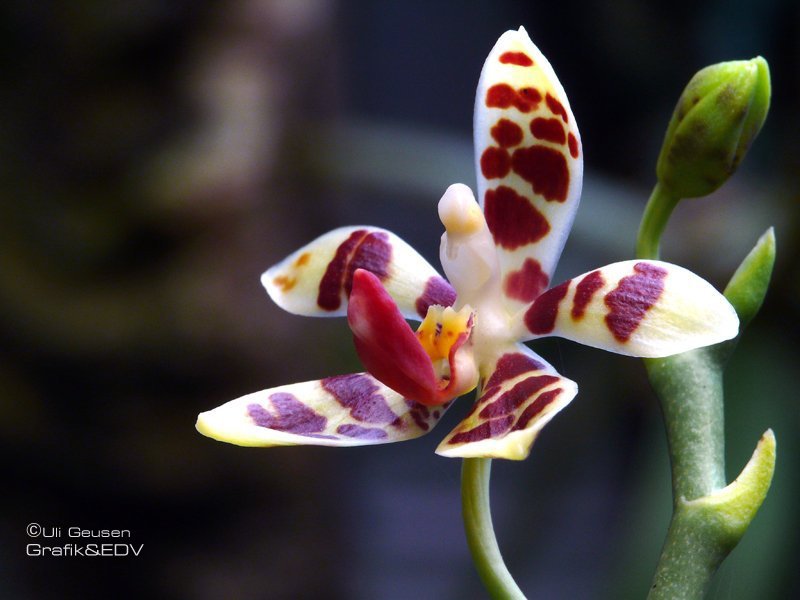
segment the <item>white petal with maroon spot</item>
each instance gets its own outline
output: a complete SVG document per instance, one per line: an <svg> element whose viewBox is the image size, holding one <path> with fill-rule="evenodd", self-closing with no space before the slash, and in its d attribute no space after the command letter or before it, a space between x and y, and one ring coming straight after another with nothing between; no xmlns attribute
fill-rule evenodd
<svg viewBox="0 0 800 600"><path fill-rule="evenodd" d="M732 339L738 332L738 318L731 304L706 281L684 268L659 261L626 261L610 265L565 282L541 295L525 314L525 325L536 336L553 335L567 338L584 344L627 355L646 357L663 357Z"/></svg>
<svg viewBox="0 0 800 600"><path fill-rule="evenodd" d="M512 345L501 351L488 363L486 373L482 373L482 394L467 417L447 436L437 449L438 454L449 457L482 457L521 460L527 457L533 442L544 425L572 400L577 393L577 384L561 376L540 357L522 345Z"/></svg>
<svg viewBox="0 0 800 600"><path fill-rule="evenodd" d="M406 318L420 320L427 312L428 306L432 304L451 305L456 297L452 288L420 254L396 235L380 228L365 226L351 226L333 230L296 251L264 273L261 280L271 298L282 308L292 313L309 316L342 316L346 314L347 302L355 269L362 268L377 275Z"/></svg>
<svg viewBox="0 0 800 600"><path fill-rule="evenodd" d="M405 399L367 374L359 373L282 386L250 394L229 402L199 415L196 426L199 432L214 439L242 446L316 445L327 446L356 446L395 442L416 438L430 431L446 410L447 404L433 409Z"/></svg>
<svg viewBox="0 0 800 600"><path fill-rule="evenodd" d="M524 29L503 33L486 60L477 90L474 119L474 137L479 200L497 245L501 266L504 301L510 313L515 314L548 287L578 206L582 186L583 160L580 135L566 95L549 62L531 41Z"/></svg>

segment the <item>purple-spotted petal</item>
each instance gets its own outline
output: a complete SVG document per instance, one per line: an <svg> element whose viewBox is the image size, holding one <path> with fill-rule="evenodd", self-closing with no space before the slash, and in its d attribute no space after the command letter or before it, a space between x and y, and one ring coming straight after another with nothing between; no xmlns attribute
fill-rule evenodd
<svg viewBox="0 0 800 600"><path fill-rule="evenodd" d="M578 206L582 186L583 160L580 135L565 92L548 61L531 41L524 29L502 34L485 62L477 90L474 118L474 137L478 183L478 197L497 248L500 262L504 301L510 314L515 314L548 287Z"/></svg>
<svg viewBox="0 0 800 600"><path fill-rule="evenodd" d="M432 266L409 245L393 233L375 227L362 226L338 228L320 237L290 255L261 275L262 283L273 300L283 309L296 314L311 316L345 316L354 273L358 268L370 271L379 278L406 318L419 320L424 317L430 304L451 305L455 300L455 291L436 271Z"/></svg>
<svg viewBox="0 0 800 600"><path fill-rule="evenodd" d="M217 440L243 446L317 445L327 446L355 446L395 442L416 438L430 431L446 410L447 405L433 409L406 399L365 373L359 373L282 386L250 394L229 402L198 416L196 427L200 433Z"/></svg>
<svg viewBox="0 0 800 600"><path fill-rule="evenodd" d="M552 335L563 337L592 346L627 355L647 357L662 357L721 342L734 337L738 331L738 318L731 304L706 281L682 267L658 261L626 261L606 266L563 283L549 290L535 301L524 315L525 326L534 337Z"/></svg>
<svg viewBox="0 0 800 600"><path fill-rule="evenodd" d="M572 400L577 393L577 385L572 381L561 376L544 360L524 346L516 344L500 352L482 368L482 393L468 415L445 439L436 450L438 454L449 457L482 457L521 460L527 457L533 443L539 432L549 420Z"/></svg>

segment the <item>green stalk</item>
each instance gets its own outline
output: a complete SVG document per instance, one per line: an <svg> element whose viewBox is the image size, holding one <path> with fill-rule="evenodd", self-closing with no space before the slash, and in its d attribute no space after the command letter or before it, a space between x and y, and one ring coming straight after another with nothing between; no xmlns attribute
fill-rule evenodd
<svg viewBox="0 0 800 600"><path fill-rule="evenodd" d="M692 499L699 498L725 486L724 431L724 402L721 367L714 358L713 354L704 348L671 357L659 359L644 359L650 381L660 400L662 412L667 431L672 470L673 500L681 498Z"/></svg>
<svg viewBox="0 0 800 600"><path fill-rule="evenodd" d="M680 199L673 194L660 182L655 185L645 209L640 226L637 242L636 254L637 258L659 259L659 248L661 236L672 213Z"/></svg>
<svg viewBox="0 0 800 600"><path fill-rule="evenodd" d="M774 468L775 440L770 431L765 435L742 474L734 483L726 487L724 449L724 408L723 375L725 364L735 346L736 340L662 359L646 359L645 363L651 383L660 401L665 424L672 469L673 515L648 598L655 600L698 599L703 597L717 569L742 536L767 493ZM774 236L771 230L764 235L733 276L725 294L736 310L741 322L740 332L758 310L766 292L774 260ZM644 213L637 243L637 258L658 259L660 237L679 199L657 184Z"/></svg>
<svg viewBox="0 0 800 600"><path fill-rule="evenodd" d="M525 599L524 595L517 585L504 563L493 529L490 508L490 494L489 487L491 467L491 458L464 458L462 469L462 511L468 544L475 566L484 585L491 597L495 599Z"/></svg>
<svg viewBox="0 0 800 600"><path fill-rule="evenodd" d="M724 421L722 371L705 348L668 358L645 360L650 381L660 400L667 435L672 471L673 503L673 515L649 596L651 600L690 598L702 598L715 572L727 554L720 546L713 532L706 530L702 523L682 509L684 501L703 497L725 486L724 447Z"/></svg>

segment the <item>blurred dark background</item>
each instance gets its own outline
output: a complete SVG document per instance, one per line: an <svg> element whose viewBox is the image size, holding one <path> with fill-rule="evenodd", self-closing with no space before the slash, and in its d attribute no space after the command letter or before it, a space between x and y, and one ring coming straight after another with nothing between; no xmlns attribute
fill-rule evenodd
<svg viewBox="0 0 800 600"><path fill-rule="evenodd" d="M274 306L260 287L259 273L313 237L340 225L367 223L392 228L438 266L437 198L455 180L473 185L471 126L474 88L485 56L502 31L524 25L559 73L581 128L588 170L580 212L559 268L559 280L632 255L637 224L654 178L655 158L676 97L695 70L714 62L764 55L771 65L774 96L769 120L737 175L711 198L683 203L666 233L664 258L688 266L721 287L767 226L776 226L779 259L766 305L743 339L728 373L727 424L729 478L736 477L765 428L775 428L780 453L773 488L756 520L715 581L712 598L787 598L800 595L798 521L798 233L800 7L792 0L606 2L231 0L50 3L10 0L0 7L0 176L3 180L0 207L0 595L9 598L212 598L436 599L484 597L460 528L459 461L437 457L432 450L470 405L463 399L433 434L414 442L362 449L287 448L248 449L217 443L194 432L195 414L254 390L360 369L344 321L291 317ZM642 598L646 593L670 513L669 465L659 412L640 362L553 339L534 347L581 388L578 398L544 432L525 463L495 461L492 494L497 531L508 563L525 591L535 598ZM32 521L50 527L128 529L143 552L136 558L27 557L25 526Z"/></svg>

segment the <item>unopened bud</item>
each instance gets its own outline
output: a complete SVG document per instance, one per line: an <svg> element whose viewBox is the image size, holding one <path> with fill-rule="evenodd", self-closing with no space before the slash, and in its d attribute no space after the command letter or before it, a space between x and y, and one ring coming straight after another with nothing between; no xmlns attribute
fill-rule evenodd
<svg viewBox="0 0 800 600"><path fill-rule="evenodd" d="M761 56L747 61L736 61L720 63L704 68L694 75L680 97L668 127L657 165L657 176L662 185L666 186L674 196L681 198L707 195L722 185L735 171L764 123L769 107L771 91L769 69L766 61Z"/></svg>

